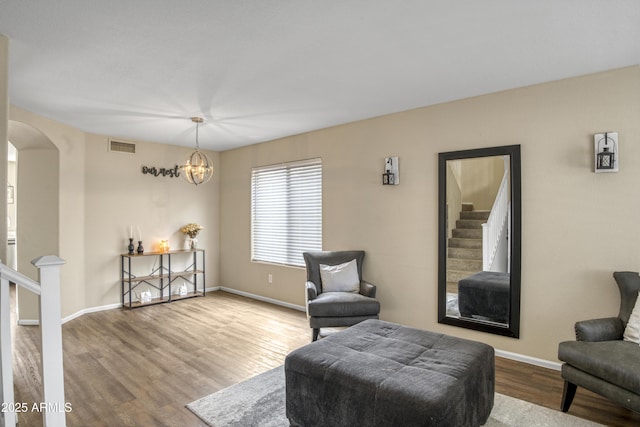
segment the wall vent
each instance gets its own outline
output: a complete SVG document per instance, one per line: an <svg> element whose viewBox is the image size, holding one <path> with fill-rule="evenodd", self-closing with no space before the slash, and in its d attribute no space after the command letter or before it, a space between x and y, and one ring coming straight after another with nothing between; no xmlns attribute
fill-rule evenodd
<svg viewBox="0 0 640 427"><path fill-rule="evenodd" d="M136 144L132 143L125 142L113 140L109 140L109 151L115 152L119 152L130 153L135 154L136 150Z"/></svg>

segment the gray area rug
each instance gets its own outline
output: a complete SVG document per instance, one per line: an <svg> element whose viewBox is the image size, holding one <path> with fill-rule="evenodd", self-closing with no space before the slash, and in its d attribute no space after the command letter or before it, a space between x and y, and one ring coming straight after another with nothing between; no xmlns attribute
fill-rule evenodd
<svg viewBox="0 0 640 427"><path fill-rule="evenodd" d="M284 368L280 366L242 382L200 399L187 405L190 410L210 426L215 427L289 427L285 414L285 397ZM493 410L485 427L502 427L506 426L521 427L533 426L540 427L550 427L597 426L601 425L560 412L496 393Z"/></svg>

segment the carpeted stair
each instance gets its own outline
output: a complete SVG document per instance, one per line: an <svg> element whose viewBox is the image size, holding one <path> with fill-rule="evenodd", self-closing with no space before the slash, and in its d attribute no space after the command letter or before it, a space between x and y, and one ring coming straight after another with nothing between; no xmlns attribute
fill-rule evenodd
<svg viewBox="0 0 640 427"><path fill-rule="evenodd" d="M447 287L450 292L457 292L457 282L462 279L482 270L482 224L486 222L491 211L483 210L474 210L473 204L465 203L460 214L460 219L456 221L456 228L452 230L452 237L448 239L447 280Z"/></svg>

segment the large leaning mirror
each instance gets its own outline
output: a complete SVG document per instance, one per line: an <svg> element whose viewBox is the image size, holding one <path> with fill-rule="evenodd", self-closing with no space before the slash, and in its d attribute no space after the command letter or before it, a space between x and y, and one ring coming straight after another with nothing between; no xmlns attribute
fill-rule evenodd
<svg viewBox="0 0 640 427"><path fill-rule="evenodd" d="M439 153L439 208L438 318L441 323L519 338L520 308L521 214L520 145L514 145Z"/></svg>

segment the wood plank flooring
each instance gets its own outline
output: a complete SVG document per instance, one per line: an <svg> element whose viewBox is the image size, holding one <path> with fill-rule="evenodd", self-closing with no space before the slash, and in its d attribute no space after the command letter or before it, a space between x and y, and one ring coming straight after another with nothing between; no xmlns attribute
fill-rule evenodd
<svg viewBox="0 0 640 427"><path fill-rule="evenodd" d="M287 353L309 342L310 332L304 313L224 292L211 292L205 297L131 310L119 309L87 314L66 323L63 328L66 398L73 408L67 415L67 426L155 426L198 427L206 425L185 408L185 404L282 364ZM559 372L500 358L496 358L496 388L498 392L558 410L563 385ZM16 385L16 401L28 403L29 407L42 400L39 366L39 327L14 326L14 365ZM579 388L570 413L579 417L614 426L640 425L640 416L596 395ZM37 411L19 415L20 426L42 426L42 417Z"/></svg>

